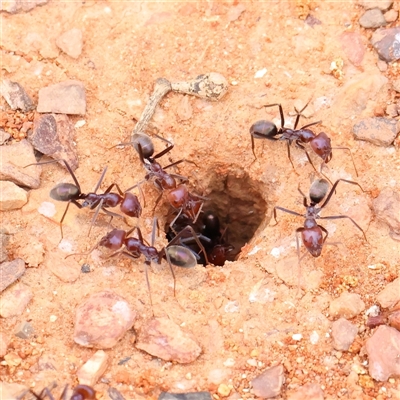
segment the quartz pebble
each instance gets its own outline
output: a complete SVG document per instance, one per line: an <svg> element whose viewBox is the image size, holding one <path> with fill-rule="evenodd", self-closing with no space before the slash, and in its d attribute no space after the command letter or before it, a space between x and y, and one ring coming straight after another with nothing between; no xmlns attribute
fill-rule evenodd
<svg viewBox="0 0 400 400"><path fill-rule="evenodd" d="M69 56L75 59L79 57L82 52L83 41L82 38L82 30L75 28L65 32L57 38L56 43L59 48L65 53Z"/></svg>
<svg viewBox="0 0 400 400"><path fill-rule="evenodd" d="M366 9L372 9L376 8L381 10L384 11L390 8L393 3L393 0L358 0L358 3Z"/></svg>
<svg viewBox="0 0 400 400"><path fill-rule="evenodd" d="M4 290L24 274L25 270L25 264L24 260L20 259L16 259L12 261L0 264L0 292L4 291Z"/></svg>
<svg viewBox="0 0 400 400"><path fill-rule="evenodd" d="M24 186L31 188L38 188L40 185L40 175L42 170L42 166L32 166L25 168L27 165L36 163L36 159L34 155L34 147L25 139L21 141L7 146L0 146L0 180L4 180L11 181L17 185Z"/></svg>
<svg viewBox="0 0 400 400"><path fill-rule="evenodd" d="M102 350L98 350L86 363L81 366L77 372L77 376L79 381L79 384L84 385L94 386L107 369L109 356Z"/></svg>
<svg viewBox="0 0 400 400"><path fill-rule="evenodd" d="M35 149L39 150L40 152L58 160L66 160L73 171L78 167L78 158L76 150L73 143L75 134L75 130L74 125L67 115L59 114L46 114L42 115L38 114L35 116L33 130L29 135L29 139ZM64 162L60 161L58 162L65 168Z"/></svg>
<svg viewBox="0 0 400 400"><path fill-rule="evenodd" d="M192 362L200 356L202 350L195 340L192 334L182 331L178 324L167 318L155 318L146 322L140 329L136 346L138 349L143 350L152 355L167 361L173 361L184 364Z"/></svg>
<svg viewBox="0 0 400 400"><path fill-rule="evenodd" d="M39 99L37 109L38 112L43 113L54 113L65 114L84 115L86 111L86 97L84 84L82 82L75 80L68 80L41 89L39 92Z"/></svg>
<svg viewBox="0 0 400 400"><path fill-rule="evenodd" d="M384 146L386 147L391 145L396 137L398 132L397 121L393 119L384 118L380 117L372 117L361 120L353 126L353 132L355 139L368 141L372 143L377 146Z"/></svg>
<svg viewBox="0 0 400 400"><path fill-rule="evenodd" d="M12 287L3 293L0 299L0 315L4 318L8 318L14 316L18 316L22 314L33 296L32 290L27 286L20 282L18 282Z"/></svg>
<svg viewBox="0 0 400 400"><path fill-rule="evenodd" d="M357 326L353 324L344 318L340 318L332 324L332 330L333 346L336 350L343 351L347 351L350 347L354 340L358 332Z"/></svg>
<svg viewBox="0 0 400 400"><path fill-rule="evenodd" d="M386 287L376 296L377 300L382 307L383 308L391 308L395 306L396 304L400 302L400 277L399 277L392 282L386 285Z"/></svg>
<svg viewBox="0 0 400 400"><path fill-rule="evenodd" d="M287 395L287 400L324 400L324 394L319 384L313 383L309 383L302 386L293 391L290 391Z"/></svg>
<svg viewBox="0 0 400 400"><path fill-rule="evenodd" d="M332 316L337 317L337 316L347 318L352 318L358 315L365 310L365 304L362 300L360 295L355 293L343 292L340 297L331 301L330 305L329 312Z"/></svg>
<svg viewBox="0 0 400 400"><path fill-rule="evenodd" d="M374 379L378 381L387 381L392 376L400 376L400 363L397 361L400 353L400 332L394 328L383 325L380 325L376 330L372 336L366 342L366 348L369 364L369 375Z"/></svg>
<svg viewBox="0 0 400 400"><path fill-rule="evenodd" d="M17 326L14 331L14 335L22 339L29 339L34 333L34 329L32 325L28 322L24 321L17 325Z"/></svg>
<svg viewBox="0 0 400 400"><path fill-rule="evenodd" d="M277 396L280 394L284 380L284 370L282 365L277 365L266 370L251 381L253 389L253 393L258 397L265 398L269 398Z"/></svg>
<svg viewBox="0 0 400 400"><path fill-rule="evenodd" d="M28 197L27 192L19 187L13 183L8 181L0 181L0 191L1 195L0 200L0 211L7 211L22 208L28 201Z"/></svg>
<svg viewBox="0 0 400 400"><path fill-rule="evenodd" d="M82 303L78 307L76 311L74 337L74 341L82 346L89 347L94 347L104 349L113 347L125 335L126 331L131 328L136 317L136 312L131 309L127 301L122 297L109 290L92 295Z"/></svg>
<svg viewBox="0 0 400 400"><path fill-rule="evenodd" d="M7 102L11 108L11 109L15 110L19 109L25 112L32 111L35 107L31 99L24 89L19 83L11 81L5 78L0 85L0 90L1 94Z"/></svg>

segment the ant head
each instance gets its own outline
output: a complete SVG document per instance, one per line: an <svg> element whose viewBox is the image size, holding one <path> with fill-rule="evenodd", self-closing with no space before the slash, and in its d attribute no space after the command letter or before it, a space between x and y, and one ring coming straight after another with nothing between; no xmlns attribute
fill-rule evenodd
<svg viewBox="0 0 400 400"><path fill-rule="evenodd" d="M250 131L251 135L255 138L261 138L272 139L279 134L277 127L275 124L269 121L263 120L258 120L260 121L256 121L250 128Z"/></svg>
<svg viewBox="0 0 400 400"><path fill-rule="evenodd" d="M208 235L214 236L220 234L220 222L218 216L216 215L211 211L206 211L203 217L204 231L204 235L206 236L210 236Z"/></svg>
<svg viewBox="0 0 400 400"><path fill-rule="evenodd" d="M325 163L328 163L332 157L332 153L331 140L327 135L326 133L322 132L321 132L313 139L310 142L311 147L316 154L322 158Z"/></svg>
<svg viewBox="0 0 400 400"><path fill-rule="evenodd" d="M323 245L324 239L323 241L323 236L321 228L316 223L315 219L307 218L304 224L304 228L301 233L302 237L303 243L306 248L313 257L319 257L321 253Z"/></svg>
<svg viewBox="0 0 400 400"><path fill-rule="evenodd" d="M188 193L189 193L185 185L179 185L179 186L169 192L167 196L169 203L175 208L180 208L184 205L188 198Z"/></svg>
<svg viewBox="0 0 400 400"><path fill-rule="evenodd" d="M114 229L111 231L105 236L100 240L99 245L107 248L113 250L117 250L121 248L123 244L126 237L126 233L124 230Z"/></svg>
<svg viewBox="0 0 400 400"><path fill-rule="evenodd" d="M154 146L150 137L147 135L143 133L137 133L132 136L132 143L136 151L140 154L141 151L142 154L144 159L149 159L154 153ZM140 150L139 149L140 146Z"/></svg>
<svg viewBox="0 0 400 400"><path fill-rule="evenodd" d="M63 183L56 185L50 192L50 197L55 200L60 201L65 201L76 200L80 198L81 192L79 188L75 185L70 183Z"/></svg>
<svg viewBox="0 0 400 400"><path fill-rule="evenodd" d="M184 268L191 268L197 265L197 260L193 253L189 248L177 245L173 245L166 248L165 250L168 254L170 260L173 265Z"/></svg>
<svg viewBox="0 0 400 400"><path fill-rule="evenodd" d="M312 184L310 188L309 194L311 202L315 204L317 204L321 202L326 195L329 189L329 184L327 180L325 179L316 179Z"/></svg>

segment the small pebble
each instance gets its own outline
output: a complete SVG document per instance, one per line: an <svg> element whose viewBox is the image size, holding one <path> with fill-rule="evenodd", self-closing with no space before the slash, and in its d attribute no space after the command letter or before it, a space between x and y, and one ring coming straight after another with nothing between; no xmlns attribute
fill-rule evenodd
<svg viewBox="0 0 400 400"><path fill-rule="evenodd" d="M389 63L398 59L400 59L400 50L399 41L400 27L393 28L384 28L376 30L373 34L371 38L371 43L377 52L380 58Z"/></svg>
<svg viewBox="0 0 400 400"><path fill-rule="evenodd" d="M20 259L16 259L10 262L3 262L0 266L0 292L2 292L25 273L25 264L24 260Z"/></svg>
<svg viewBox="0 0 400 400"><path fill-rule="evenodd" d="M59 48L65 53L69 56L75 59L79 58L82 52L83 43L82 32L80 29L74 28L68 31L67 31L62 34L56 39L56 43Z"/></svg>
<svg viewBox="0 0 400 400"><path fill-rule="evenodd" d="M175 393L161 392L161 393L158 398L158 400L213 400L213 398L209 392L203 392L181 393Z"/></svg>
<svg viewBox="0 0 400 400"><path fill-rule="evenodd" d="M389 9L393 3L393 0L358 0L358 3L366 9L372 9L377 8L383 11L385 11Z"/></svg>
<svg viewBox="0 0 400 400"><path fill-rule="evenodd" d="M335 317L352 318L358 315L365 310L365 304L362 300L360 295L355 293L343 292L340 297L331 301L329 311L330 314Z"/></svg>
<svg viewBox="0 0 400 400"><path fill-rule="evenodd" d="M25 322L22 322L18 325L17 326L14 331L14 335L22 339L29 339L34 333L34 329L32 325L28 322L24 321Z"/></svg>
<svg viewBox="0 0 400 400"><path fill-rule="evenodd" d="M333 346L336 350L347 351L350 347L354 340L358 332L357 326L353 324L344 318L340 318L332 324L332 330Z"/></svg>
<svg viewBox="0 0 400 400"><path fill-rule="evenodd" d="M373 209L376 217L379 221L384 223L389 227L391 236L400 234L400 215L399 211L400 207L400 193L392 188L386 187L380 193L373 201Z"/></svg>
<svg viewBox="0 0 400 400"><path fill-rule="evenodd" d="M377 9L370 9L372 10L368 10L360 17L359 22L360 25L365 28L378 28L387 24L383 14L381 10Z"/></svg>
<svg viewBox="0 0 400 400"><path fill-rule="evenodd" d="M51 323L52 321L52 323L55 322L58 318L58 317L54 315L51 315L49 319Z"/></svg>
<svg viewBox="0 0 400 400"><path fill-rule="evenodd" d="M218 394L223 397L228 397L231 391L231 390L227 385L222 383L223 384L220 384L217 390Z"/></svg>
<svg viewBox="0 0 400 400"><path fill-rule="evenodd" d="M21 315L24 311L34 295L30 287L26 285L21 282L17 282L16 284L6 290L2 295L1 300L0 315L4 318L8 318Z"/></svg>
<svg viewBox="0 0 400 400"><path fill-rule="evenodd" d="M378 301L382 308L391 308L395 306L396 304L400 302L400 277L399 277L392 282L386 285L386 286L376 297L377 301Z"/></svg>
<svg viewBox="0 0 400 400"><path fill-rule="evenodd" d="M8 181L0 181L0 191L1 195L0 200L0 211L6 211L18 209L22 208L28 201L27 192L19 187L13 183Z"/></svg>
<svg viewBox="0 0 400 400"><path fill-rule="evenodd" d="M397 121L393 119L384 118L378 117L371 117L362 120L353 126L353 132L355 139L368 141L372 143L377 146L390 146L393 142L396 137L398 132Z"/></svg>
<svg viewBox="0 0 400 400"><path fill-rule="evenodd" d="M19 83L11 81L5 78L0 85L0 90L1 94L7 102L11 108L11 109L15 110L19 109L25 112L32 111L35 107L33 102L25 90Z"/></svg>
<svg viewBox="0 0 400 400"><path fill-rule="evenodd" d="M384 14L384 17L387 23L391 23L396 21L398 17L398 11L396 10L392 9L388 11Z"/></svg>
<svg viewBox="0 0 400 400"><path fill-rule="evenodd" d="M254 394L259 397L264 398L268 398L277 396L280 394L284 380L284 369L282 365L277 365L266 370L251 381L253 389Z"/></svg>
<svg viewBox="0 0 400 400"><path fill-rule="evenodd" d="M102 350L98 350L86 363L81 366L77 372L77 377L80 385L85 385L94 386L104 373L108 366L109 355Z"/></svg>

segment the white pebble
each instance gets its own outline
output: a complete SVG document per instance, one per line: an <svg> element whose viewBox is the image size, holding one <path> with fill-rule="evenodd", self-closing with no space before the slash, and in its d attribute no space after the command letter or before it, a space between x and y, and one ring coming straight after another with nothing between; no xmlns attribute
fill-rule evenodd
<svg viewBox="0 0 400 400"><path fill-rule="evenodd" d="M231 301L226 304L224 310L226 311L224 312L234 313L239 312L240 307L239 306L239 302L235 300L236 301Z"/></svg>
<svg viewBox="0 0 400 400"><path fill-rule="evenodd" d="M310 341L312 344L316 344L319 340L319 334L315 331L313 331L310 336Z"/></svg>
<svg viewBox="0 0 400 400"><path fill-rule="evenodd" d="M265 77L263 76L267 73L267 69L265 68L264 68L260 70L255 73L254 78L260 78Z"/></svg>
<svg viewBox="0 0 400 400"><path fill-rule="evenodd" d="M229 358L222 364L227 367L231 367L234 366L235 362L236 361L232 358Z"/></svg>
<svg viewBox="0 0 400 400"><path fill-rule="evenodd" d="M279 257L281 253L281 252L280 248L273 248L270 253L273 257L278 258L279 258Z"/></svg>
<svg viewBox="0 0 400 400"><path fill-rule="evenodd" d="M39 206L38 211L38 212L46 217L50 218L54 216L56 213L56 208L54 204L50 202L44 202Z"/></svg>
<svg viewBox="0 0 400 400"><path fill-rule="evenodd" d="M55 322L57 320L57 316L55 315L51 315L49 319L50 319L50 322Z"/></svg>
<svg viewBox="0 0 400 400"><path fill-rule="evenodd" d="M77 129L83 127L86 123L86 121L84 120L79 120L75 123L74 127Z"/></svg>
<svg viewBox="0 0 400 400"><path fill-rule="evenodd" d="M68 240L64 239L62 239L58 246L58 248L64 252L69 253L71 253L73 249L73 245Z"/></svg>
<svg viewBox="0 0 400 400"><path fill-rule="evenodd" d="M294 334L292 335L292 339L296 341L300 341L303 337L302 334L298 333L299 334Z"/></svg>
<svg viewBox="0 0 400 400"><path fill-rule="evenodd" d="M256 254L260 249L261 251L261 247L260 247L256 245L248 254L248 255L252 255Z"/></svg>

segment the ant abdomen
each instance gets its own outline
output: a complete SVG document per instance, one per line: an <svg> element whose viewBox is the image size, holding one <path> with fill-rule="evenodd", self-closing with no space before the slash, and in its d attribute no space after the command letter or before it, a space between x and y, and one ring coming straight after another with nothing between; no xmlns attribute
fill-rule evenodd
<svg viewBox="0 0 400 400"><path fill-rule="evenodd" d="M277 140L275 138L278 134L278 130L275 124L269 121L263 120L258 120L260 121L256 121L250 128L250 132L251 134L254 138L258 138L260 139L265 138L273 140Z"/></svg>
<svg viewBox="0 0 400 400"><path fill-rule="evenodd" d="M310 188L309 195L312 203L317 204L321 202L322 200L326 195L329 189L329 184L327 180L323 179L316 179L312 184Z"/></svg>
<svg viewBox="0 0 400 400"><path fill-rule="evenodd" d="M61 183L57 185L50 191L50 197L55 200L60 201L69 201L72 199L79 199L81 193L79 188L73 184L69 183Z"/></svg>
<svg viewBox="0 0 400 400"><path fill-rule="evenodd" d="M172 264L179 267L186 268L191 268L197 265L197 261L196 258L191 250L185 247L177 245L172 245L166 248L166 253L167 251Z"/></svg>
<svg viewBox="0 0 400 400"><path fill-rule="evenodd" d="M96 398L96 393L94 389L87 385L77 385L74 389L71 397L70 400L95 400Z"/></svg>
<svg viewBox="0 0 400 400"><path fill-rule="evenodd" d="M154 153L154 146L151 139L148 135L141 133L137 133L132 136L132 143L136 151L139 153L139 145L140 145L143 156L146 159L150 158Z"/></svg>

